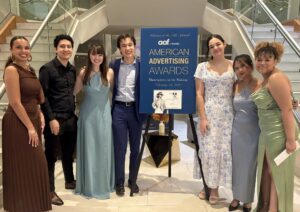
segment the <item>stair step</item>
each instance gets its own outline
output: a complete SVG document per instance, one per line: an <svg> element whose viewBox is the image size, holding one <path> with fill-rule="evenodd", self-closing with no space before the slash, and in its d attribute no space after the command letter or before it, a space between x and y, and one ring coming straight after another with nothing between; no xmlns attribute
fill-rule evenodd
<svg viewBox="0 0 300 212"><path fill-rule="evenodd" d="M32 60L41 61L48 61L53 58L55 57L55 53L53 52L47 53L49 52L36 52L32 51L31 54L32 56ZM5 60L10 56L10 52L2 52L0 55L0 60Z"/></svg>
<svg viewBox="0 0 300 212"><path fill-rule="evenodd" d="M277 28L272 24L255 24L254 26L250 25L245 25L246 28L248 32L251 32L253 30L254 33L257 32L263 31L268 32L273 31ZM292 26L284 25L284 28L289 32L294 32L294 27Z"/></svg>
<svg viewBox="0 0 300 212"><path fill-rule="evenodd" d="M50 51L54 51L53 46L53 44L44 44L36 43L31 51L34 52L48 52L50 49ZM0 44L0 52L10 52L10 47L8 43L4 43L6 44Z"/></svg>
<svg viewBox="0 0 300 212"><path fill-rule="evenodd" d="M255 43L258 43L263 41L274 42L274 41L284 43L282 42L286 42L284 38L275 38L277 39L271 38L254 38L253 41L254 39ZM300 45L300 38L295 38L294 40Z"/></svg>
<svg viewBox="0 0 300 212"><path fill-rule="evenodd" d="M277 33L273 32L259 31L258 31L254 33L253 36L254 39L265 38L269 38L273 39L274 37L279 38L283 38L283 34L282 36L278 31ZM299 38L300 38L300 33L294 32L289 32L289 33L294 39Z"/></svg>
<svg viewBox="0 0 300 212"><path fill-rule="evenodd" d="M13 36L20 35L22 35L26 37L30 36L34 36L36 32L36 30L28 29L13 29L11 32ZM56 35L64 33L66 31L59 29L53 29L49 30L44 30L41 34L41 36L48 36L48 35L52 36L56 36Z"/></svg>
<svg viewBox="0 0 300 212"><path fill-rule="evenodd" d="M300 71L300 65L299 61L295 61L285 62L283 61L278 64L278 68L285 72L294 71Z"/></svg>
<svg viewBox="0 0 300 212"><path fill-rule="evenodd" d="M284 43L284 55L282 56L285 56L287 54L293 54L295 57L295 52L292 48L291 46L290 46L286 43Z"/></svg>
<svg viewBox="0 0 300 212"><path fill-rule="evenodd" d="M42 22L28 22L24 23L17 23L17 29L33 29L37 30L40 27L41 23ZM65 28L63 24L57 23L52 23L48 24L45 28L54 29L63 29Z"/></svg>
<svg viewBox="0 0 300 212"><path fill-rule="evenodd" d="M300 92L300 80L292 80L290 81L292 86L292 90L295 92Z"/></svg>
<svg viewBox="0 0 300 212"><path fill-rule="evenodd" d="M54 49L53 44L44 44L36 43L31 50L31 52L36 52L34 53L41 52L54 52ZM6 44L0 44L0 50L1 54L5 52L5 53L8 52L10 56L10 47L8 43L4 43Z"/></svg>
<svg viewBox="0 0 300 212"><path fill-rule="evenodd" d="M41 35L37 40L36 44L49 44L47 43L53 44L53 41L55 37L55 35L52 36L51 34L48 38L48 36ZM6 42L9 43L13 36L7 36L6 38ZM33 36L26 36L26 37L29 41L30 42L32 40Z"/></svg>
<svg viewBox="0 0 300 212"><path fill-rule="evenodd" d="M286 52L286 48L285 51L281 59L282 62L289 62L300 61L300 57L294 53L292 52ZM300 65L300 62L299 63Z"/></svg>
<svg viewBox="0 0 300 212"><path fill-rule="evenodd" d="M299 101L300 101L300 91L294 91L293 94L294 98Z"/></svg>
<svg viewBox="0 0 300 212"><path fill-rule="evenodd" d="M283 72L286 74L290 81L300 81L300 75L299 71L290 71L288 72Z"/></svg>
<svg viewBox="0 0 300 212"><path fill-rule="evenodd" d="M50 61L48 60L39 61L35 59L36 60L31 61L30 64L35 70L37 74L38 72L40 67L46 63ZM5 62L6 61L0 61L0 78L4 77L3 76L3 73Z"/></svg>

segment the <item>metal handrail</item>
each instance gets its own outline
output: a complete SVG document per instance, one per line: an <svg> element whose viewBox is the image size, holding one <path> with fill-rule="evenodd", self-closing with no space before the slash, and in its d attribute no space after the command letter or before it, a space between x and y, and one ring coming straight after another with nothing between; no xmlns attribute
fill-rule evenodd
<svg viewBox="0 0 300 212"><path fill-rule="evenodd" d="M5 85L3 82L0 88L0 100L1 100L5 93Z"/></svg>
<svg viewBox="0 0 300 212"><path fill-rule="evenodd" d="M298 44L291 36L288 32L278 20L266 5L262 0L256 0L256 1L261 7L264 11L269 17L275 26L282 35L287 41L298 56L300 57L300 47Z"/></svg>
<svg viewBox="0 0 300 212"><path fill-rule="evenodd" d="M33 47L39 37L49 20L53 13L60 1L61 0L56 0L46 17L43 21L41 25L35 34L30 42L31 49Z"/></svg>
<svg viewBox="0 0 300 212"><path fill-rule="evenodd" d="M43 21L41 25L37 31L34 35L31 41L30 42L30 46L32 49L35 44L37 40L41 34L49 20L53 13L60 1L61 0L56 0L49 12L45 19ZM3 82L0 88L0 101L4 95L6 90L5 89L5 85Z"/></svg>

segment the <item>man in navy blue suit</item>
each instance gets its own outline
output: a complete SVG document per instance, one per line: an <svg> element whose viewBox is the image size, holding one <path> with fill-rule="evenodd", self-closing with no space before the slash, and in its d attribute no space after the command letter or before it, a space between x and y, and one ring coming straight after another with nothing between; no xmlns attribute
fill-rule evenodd
<svg viewBox="0 0 300 212"><path fill-rule="evenodd" d="M134 172L137 165L140 147L140 143L142 128L142 117L139 112L139 106L140 84L139 78L140 72L140 61L135 56L135 51L136 41L133 35L127 34L121 34L117 40L117 46L123 58L114 61L110 64L110 68L112 68L114 72L114 82L112 102L112 125L114 141L115 168L116 192L117 196L123 196L125 191L124 185L125 177L125 158L128 140L129 138L130 150L130 159L129 172L128 187L135 193L139 193L139 188L135 182L134 177Z"/></svg>

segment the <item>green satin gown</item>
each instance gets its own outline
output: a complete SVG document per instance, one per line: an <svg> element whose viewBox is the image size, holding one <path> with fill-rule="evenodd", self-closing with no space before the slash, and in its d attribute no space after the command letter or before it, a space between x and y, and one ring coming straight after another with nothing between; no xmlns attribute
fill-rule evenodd
<svg viewBox="0 0 300 212"><path fill-rule="evenodd" d="M281 165L277 166L274 161L274 158L281 152L285 149L285 134L284 130L281 116L281 112L277 104L269 92L267 88L263 87L251 96L253 100L257 106L258 110L259 121L259 125L261 132L259 139L258 156L257 179L258 202L256 211L259 211L263 204L261 192L260 191L262 171L264 157L264 153L266 153L266 157L270 165L271 171L275 184L278 196L278 208L280 212L293 212L293 200L294 178L295 154L286 159ZM295 138L298 139L299 130L295 121Z"/></svg>

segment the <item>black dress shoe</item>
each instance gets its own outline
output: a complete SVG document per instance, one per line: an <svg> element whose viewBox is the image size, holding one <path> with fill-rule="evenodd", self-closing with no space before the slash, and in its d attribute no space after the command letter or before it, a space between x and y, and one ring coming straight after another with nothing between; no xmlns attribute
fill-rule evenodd
<svg viewBox="0 0 300 212"><path fill-rule="evenodd" d="M251 206L250 208L243 206L243 212L251 212Z"/></svg>
<svg viewBox="0 0 300 212"><path fill-rule="evenodd" d="M54 205L60 206L64 204L63 200L55 193L57 192L51 192L50 195L51 203Z"/></svg>
<svg viewBox="0 0 300 212"><path fill-rule="evenodd" d="M228 208L230 212L231 211L234 211L238 209L240 205L240 203L239 203L235 206L234 207L231 203Z"/></svg>
<svg viewBox="0 0 300 212"><path fill-rule="evenodd" d="M139 192L139 188L137 184L135 183L136 184L132 184L129 180L128 182L128 186L132 191L134 193L138 193Z"/></svg>
<svg viewBox="0 0 300 212"><path fill-rule="evenodd" d="M71 182L65 182L65 189L67 189L74 190L76 187L76 180L75 180Z"/></svg>
<svg viewBox="0 0 300 212"><path fill-rule="evenodd" d="M124 186L122 185L117 185L116 188L116 194L119 196L124 196L125 190Z"/></svg>

